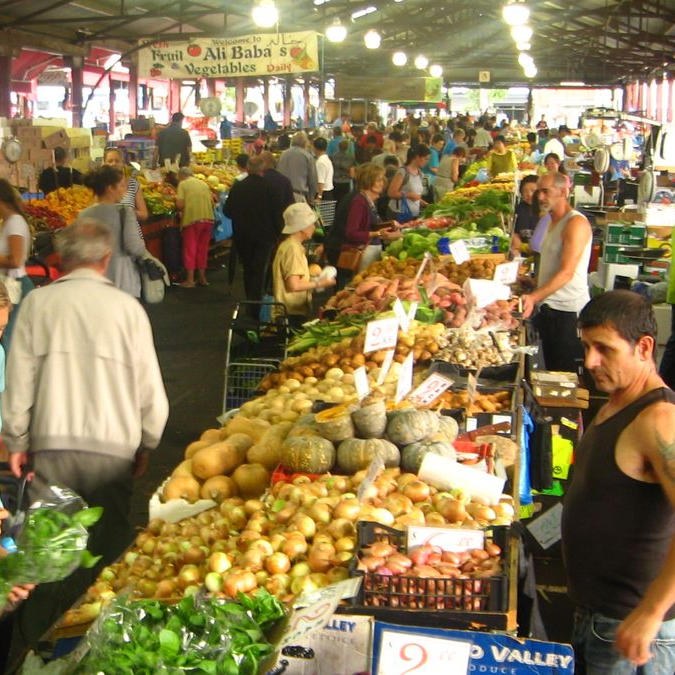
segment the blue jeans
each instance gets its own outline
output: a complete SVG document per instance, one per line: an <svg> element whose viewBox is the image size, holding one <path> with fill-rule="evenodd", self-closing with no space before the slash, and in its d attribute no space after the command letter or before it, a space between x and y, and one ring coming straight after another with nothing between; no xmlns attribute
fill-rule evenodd
<svg viewBox="0 0 675 675"><path fill-rule="evenodd" d="M655 639L649 647L653 657L643 666L637 666L621 656L615 649L614 642L617 629L622 622L578 607L575 612L573 632L571 641L574 648L576 665L575 672L579 675L671 675L675 672L675 619L663 623Z"/></svg>

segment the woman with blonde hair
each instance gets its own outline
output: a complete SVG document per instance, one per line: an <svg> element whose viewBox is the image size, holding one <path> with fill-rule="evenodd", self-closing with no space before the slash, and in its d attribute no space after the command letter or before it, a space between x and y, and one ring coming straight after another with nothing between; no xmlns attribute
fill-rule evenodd
<svg viewBox="0 0 675 675"><path fill-rule="evenodd" d="M103 163L119 170L122 171L126 179L126 191L119 204L132 208L139 223L146 221L149 215L148 209L139 182L134 176L128 175L129 168L125 161L123 153L121 149L116 147L109 147L104 150Z"/></svg>

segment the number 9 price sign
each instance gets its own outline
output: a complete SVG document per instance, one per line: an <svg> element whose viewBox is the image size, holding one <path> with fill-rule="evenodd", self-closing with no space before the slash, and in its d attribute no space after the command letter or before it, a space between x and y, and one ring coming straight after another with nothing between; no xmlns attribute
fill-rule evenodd
<svg viewBox="0 0 675 675"><path fill-rule="evenodd" d="M466 675L468 671L472 644L468 641L440 638L413 632L402 632L384 629L381 634L380 649L377 665L376 675L456 675Z"/></svg>

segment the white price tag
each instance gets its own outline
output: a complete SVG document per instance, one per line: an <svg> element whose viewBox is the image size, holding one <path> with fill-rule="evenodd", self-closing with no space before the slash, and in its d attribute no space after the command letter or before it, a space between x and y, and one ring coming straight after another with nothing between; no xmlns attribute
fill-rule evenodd
<svg viewBox="0 0 675 675"><path fill-rule="evenodd" d="M527 525L527 528L544 550L547 549L561 539L561 521L563 509L561 502L557 504Z"/></svg>
<svg viewBox="0 0 675 675"><path fill-rule="evenodd" d="M369 465L365 477L359 485L357 493L357 498L360 502L364 497L365 493L370 486L385 468L385 464L383 459L380 455L376 455Z"/></svg>
<svg viewBox="0 0 675 675"><path fill-rule="evenodd" d="M396 346L398 333L399 321L397 317L390 317L372 321L367 324L364 348L364 353L368 353L384 349L392 348Z"/></svg>
<svg viewBox="0 0 675 675"><path fill-rule="evenodd" d="M453 257L455 263L459 265L465 262L470 260L471 256L466 244L463 240L458 240L453 242L449 246L449 250Z"/></svg>
<svg viewBox="0 0 675 675"><path fill-rule="evenodd" d="M409 393L412 387L413 365L413 355L411 351L403 362L400 369L395 398L395 402L398 403Z"/></svg>
<svg viewBox="0 0 675 675"><path fill-rule="evenodd" d="M294 645L306 635L323 627L333 614L342 596L342 589L333 584L322 589L311 596L305 606L298 609L294 609L290 617L280 640L279 648L288 645ZM296 603L296 607L303 603L302 597Z"/></svg>
<svg viewBox="0 0 675 675"><path fill-rule="evenodd" d="M377 380L377 385L380 386L383 384L390 369L392 364L395 351L392 349L386 351L385 357L380 367L380 368Z"/></svg>
<svg viewBox="0 0 675 675"><path fill-rule="evenodd" d="M453 384L452 380L438 373L433 373L428 377L410 394L409 399L417 406L426 406L430 404L447 389Z"/></svg>
<svg viewBox="0 0 675 675"><path fill-rule="evenodd" d="M407 532L407 544L408 550L413 547L428 544L438 546L444 551L459 553L474 549L483 549L485 541L484 530L450 528L441 528L418 526L409 526Z"/></svg>
<svg viewBox="0 0 675 675"><path fill-rule="evenodd" d="M469 373L467 377L467 392L469 399L469 405L473 404L477 394L477 377L473 373Z"/></svg>
<svg viewBox="0 0 675 675"><path fill-rule="evenodd" d="M376 675L437 675L441 672L445 675L464 675L468 672L472 643L468 641L435 637L420 634L383 630L380 653Z"/></svg>
<svg viewBox="0 0 675 675"><path fill-rule="evenodd" d="M353 374L354 378L354 383L358 399L361 400L367 396L370 392L370 388L367 373L365 366L361 366L355 370Z"/></svg>
<svg viewBox="0 0 675 675"><path fill-rule="evenodd" d="M409 327L409 323L408 314L405 310L402 303L397 297L392 306L392 309L398 320L402 332L407 333Z"/></svg>
<svg viewBox="0 0 675 675"><path fill-rule="evenodd" d="M424 253L422 261L414 279L414 285L417 286L420 279L427 264L432 258L431 254L428 251Z"/></svg>
<svg viewBox="0 0 675 675"><path fill-rule="evenodd" d="M517 279L519 264L517 260L496 265L493 280L503 284L513 284Z"/></svg>

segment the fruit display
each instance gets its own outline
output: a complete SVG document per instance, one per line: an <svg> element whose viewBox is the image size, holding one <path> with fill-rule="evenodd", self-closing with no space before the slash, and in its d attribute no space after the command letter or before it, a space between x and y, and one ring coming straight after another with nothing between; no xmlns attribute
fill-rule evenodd
<svg viewBox="0 0 675 675"><path fill-rule="evenodd" d="M23 204L22 207L28 223L31 230L34 234L38 232L58 230L66 226L66 222L62 215L51 208L46 206L39 206L36 201Z"/></svg>
<svg viewBox="0 0 675 675"><path fill-rule="evenodd" d="M433 403L433 407L437 409L456 409L463 408L468 416L471 416L482 413L496 413L510 410L512 406L512 392L505 390L499 390L486 393L478 392L472 397L467 390L445 390Z"/></svg>
<svg viewBox="0 0 675 675"><path fill-rule="evenodd" d="M90 206L94 203L94 194L90 189L80 185L73 185L72 187L66 188L61 188L49 193L43 200L35 200L30 203L33 208L46 208L60 215L67 225L71 224L77 217L82 210Z"/></svg>
<svg viewBox="0 0 675 675"><path fill-rule="evenodd" d="M201 165L197 164L191 167L195 177L207 183L216 195L229 190L238 172L236 166L227 164L222 164L214 166Z"/></svg>
<svg viewBox="0 0 675 675"><path fill-rule="evenodd" d="M150 214L154 216L158 216L169 215L175 212L176 208L175 200L176 198L176 191L174 187L168 183L164 182L156 182L150 181L140 174L137 178L141 187L144 198Z"/></svg>
<svg viewBox="0 0 675 675"><path fill-rule="evenodd" d="M372 313L357 315L352 312L344 312L337 314L333 320L317 320L305 323L295 334L288 345L288 354L301 353L313 347L320 346L327 346L340 341L345 338L355 337L360 334L368 321L372 319ZM329 307L338 309L334 302Z"/></svg>

